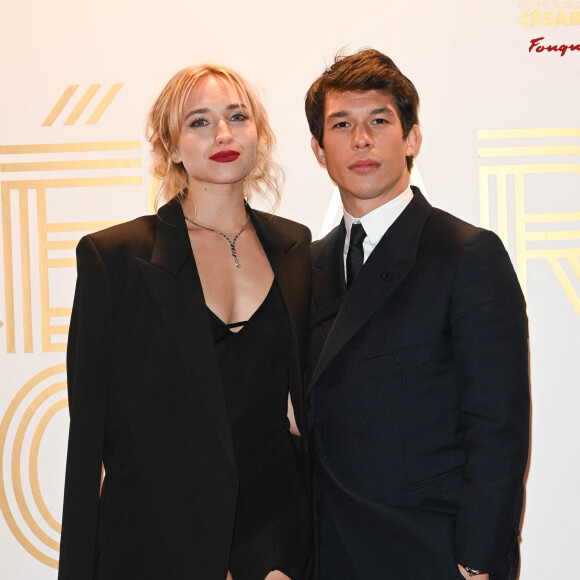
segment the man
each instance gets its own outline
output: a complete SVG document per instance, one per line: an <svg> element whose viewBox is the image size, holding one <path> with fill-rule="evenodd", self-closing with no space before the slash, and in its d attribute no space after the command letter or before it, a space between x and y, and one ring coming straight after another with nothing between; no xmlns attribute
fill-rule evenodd
<svg viewBox="0 0 580 580"><path fill-rule="evenodd" d="M339 188L345 215L340 225L313 246L312 366L309 399L309 416L319 512L321 575L323 580L388 580L515 579L519 569L518 539L528 447L529 413L527 325L524 300L508 255L496 235L431 207L417 187L409 187L409 171L422 141L417 116L419 99L415 88L388 57L373 49L341 57L312 85L305 100L314 153Z"/></svg>

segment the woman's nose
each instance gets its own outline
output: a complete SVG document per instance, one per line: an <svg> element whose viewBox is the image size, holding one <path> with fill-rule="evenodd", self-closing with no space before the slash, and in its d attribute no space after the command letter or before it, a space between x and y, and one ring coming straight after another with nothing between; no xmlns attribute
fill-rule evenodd
<svg viewBox="0 0 580 580"><path fill-rule="evenodd" d="M218 127L216 135L216 142L221 143L228 143L232 141L233 137L229 124L224 120L220 120L218 123Z"/></svg>

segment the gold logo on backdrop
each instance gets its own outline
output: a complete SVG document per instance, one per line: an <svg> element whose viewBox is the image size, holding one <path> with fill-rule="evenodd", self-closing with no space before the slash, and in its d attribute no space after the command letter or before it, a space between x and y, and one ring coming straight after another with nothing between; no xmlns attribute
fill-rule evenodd
<svg viewBox="0 0 580 580"><path fill-rule="evenodd" d="M75 246L83 235L118 223L115 201L119 196L141 193L134 188L142 185L141 143L137 140L96 140L86 136L96 124L104 120L123 85L115 84L107 86L93 84L85 88L70 84L39 122L40 144L0 145L0 189L2 265L4 288L4 313L0 315L0 332L7 354L64 352L69 328L76 271ZM58 508L51 504L46 485L42 485L45 476L42 441L53 418L67 407L65 365L60 364L40 372L17 391L0 423L0 509L10 530L21 545L33 556L50 567L57 568L61 524L54 515ZM61 135L82 132L84 137L75 143L70 136L54 142L46 139L46 131ZM152 181L149 195L154 196L158 183Z"/></svg>
<svg viewBox="0 0 580 580"><path fill-rule="evenodd" d="M11 531L22 546L33 556L50 567L58 568L59 535L62 527L47 506L42 493L38 470L40 446L42 438L48 425L57 413L67 407L65 372L65 364L50 367L39 373L27 382L18 392L10 404L0 424L0 508Z"/></svg>
<svg viewBox="0 0 580 580"><path fill-rule="evenodd" d="M577 313L580 317L580 201L577 178L580 174L580 128L559 129L482 130L478 132L478 139L492 141L494 146L479 146L478 153L481 163L479 169L480 213L482 227L495 229L507 248L513 250L516 256L516 269L523 291L527 292L527 261L545 259ZM563 197L568 205L564 209L573 211L543 212L542 205L552 205ZM530 209L535 203L536 209Z"/></svg>
<svg viewBox="0 0 580 580"><path fill-rule="evenodd" d="M575 26L580 24L580 0L520 0L518 6L520 10L519 20L521 25L527 27Z"/></svg>
<svg viewBox="0 0 580 580"><path fill-rule="evenodd" d="M79 119L84 112L91 104L93 99L101 88L101 84L91 84L84 92L72 110L64 121L64 125L74 125ZM97 103L91 114L85 122L87 124L96 124L110 105L124 84L118 83L112 85ZM75 95L80 85L69 85L65 90L42 124L42 126L52 126Z"/></svg>
<svg viewBox="0 0 580 580"><path fill-rule="evenodd" d="M3 259L5 295L5 314L0 324L4 326L7 353L38 351L38 343L42 352L65 351L72 304L55 304L51 297L60 282L57 272L67 269L73 272L76 265L74 250L81 235L113 225L118 221L65 219L66 212L59 209L75 207L75 201L95 199L105 189L140 186L142 182L140 141L101 141L91 142L62 143L0 146L0 157ZM79 85L68 86L41 125L50 127L63 116L65 125L75 124L83 115L88 117L85 124L96 124L114 100L123 84L114 84L99 98L100 85L94 83L77 100L73 99ZM40 319L40 328L36 329L33 321ZM40 316L33 315L37 310Z"/></svg>

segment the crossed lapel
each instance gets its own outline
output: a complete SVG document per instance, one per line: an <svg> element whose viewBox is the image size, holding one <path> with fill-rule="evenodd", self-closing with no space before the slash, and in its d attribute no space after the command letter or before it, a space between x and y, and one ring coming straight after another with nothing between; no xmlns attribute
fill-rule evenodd
<svg viewBox="0 0 580 580"><path fill-rule="evenodd" d="M152 297L164 321L173 344L182 357L190 378L192 390L204 408L228 457L235 469L235 459L229 422L216 359L213 346L213 339L207 316L203 315L206 308L204 297L180 203L173 201L159 209L157 221L157 235L150 262L140 258L135 258Z"/></svg>
<svg viewBox="0 0 580 580"><path fill-rule="evenodd" d="M350 340L388 298L407 275L415 263L420 236L432 208L417 188L413 188L414 198L385 234L367 260L345 296L332 325L313 373L310 388L314 385L328 366ZM319 297L315 296L315 304L322 297L331 298L338 293L336 279L332 274L324 271L333 268L336 272L338 259L343 260L343 246L334 241L334 246L326 252L322 251L315 266L313 283L314 293L319 292ZM321 271L319 276L315 275L317 268ZM340 272L345 270L341 265Z"/></svg>

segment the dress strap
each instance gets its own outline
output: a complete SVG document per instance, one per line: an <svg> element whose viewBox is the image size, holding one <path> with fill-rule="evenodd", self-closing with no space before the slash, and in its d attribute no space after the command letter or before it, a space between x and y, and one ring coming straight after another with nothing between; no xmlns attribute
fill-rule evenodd
<svg viewBox="0 0 580 580"><path fill-rule="evenodd" d="M242 321L233 323L227 324L223 325L228 329L244 326L249 321Z"/></svg>

